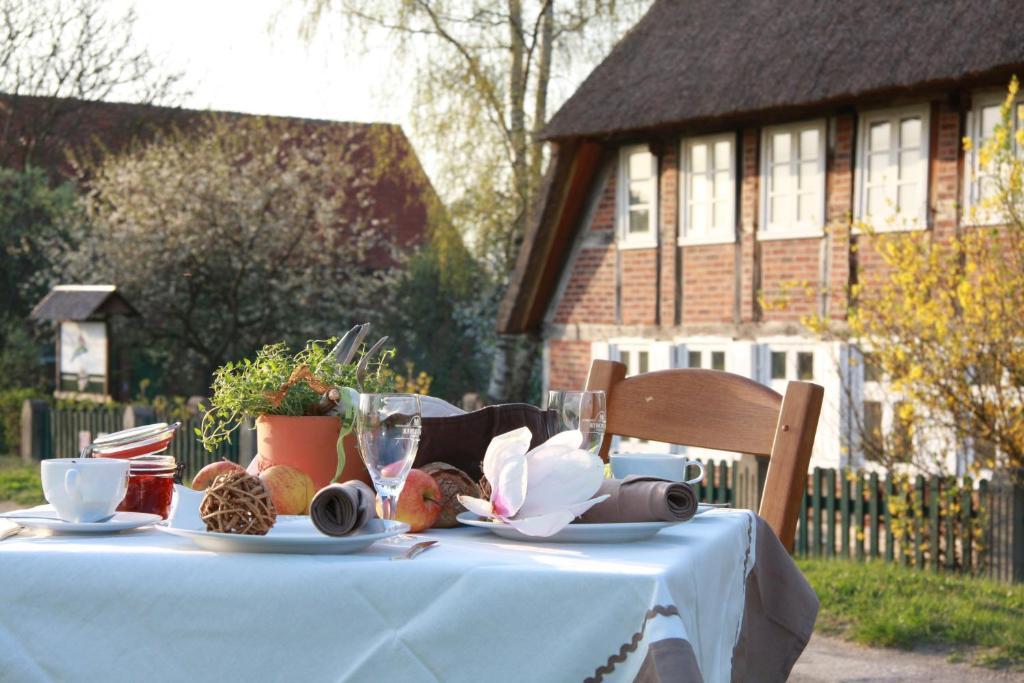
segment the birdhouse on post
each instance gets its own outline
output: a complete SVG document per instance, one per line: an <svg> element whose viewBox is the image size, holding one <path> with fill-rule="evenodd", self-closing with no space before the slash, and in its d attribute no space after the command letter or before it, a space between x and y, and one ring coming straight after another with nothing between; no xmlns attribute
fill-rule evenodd
<svg viewBox="0 0 1024 683"><path fill-rule="evenodd" d="M57 285L36 305L31 314L32 319L57 322L56 346L56 384L55 397L107 401L111 399L111 350L108 325L110 317L118 315L135 316L140 315L117 290L114 285Z"/></svg>

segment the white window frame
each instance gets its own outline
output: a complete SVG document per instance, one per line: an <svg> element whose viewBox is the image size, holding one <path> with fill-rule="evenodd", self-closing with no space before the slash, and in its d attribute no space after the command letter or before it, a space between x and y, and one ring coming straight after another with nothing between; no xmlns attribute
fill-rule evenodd
<svg viewBox="0 0 1024 683"><path fill-rule="evenodd" d="M646 143L621 147L619 153L616 200L616 224L617 244L620 249L649 248L657 247L658 241L659 225L658 160ZM640 151L649 154L651 162L651 203L649 209L649 223L650 229L646 234L642 233L630 234L629 229L629 156Z"/></svg>
<svg viewBox="0 0 1024 683"><path fill-rule="evenodd" d="M898 214L876 217L871 225L875 232L900 232L926 229L930 221L929 210L930 175L929 170L932 151L930 141L930 106L926 103L912 106L861 112L859 118L857 148L855 168L855 188L854 219L862 222L870 217L866 213L867 192L866 192L868 153L868 138L872 123L888 121L898 131L900 119L917 116L921 118L919 170L922 181L919 209L920 217L905 217ZM899 148L891 149L889 153L899 155Z"/></svg>
<svg viewBox="0 0 1024 683"><path fill-rule="evenodd" d="M680 141L679 206L678 210L680 230L678 242L680 246L693 245L734 243L736 239L736 216L737 166L736 153L737 137L735 133L720 134L684 139ZM723 226L713 226L708 230L698 230L690 225L690 204L693 199L690 195L691 151L693 147L700 144L707 145L710 151L707 162L708 168L704 175L709 175L712 195L709 205L713 217L713 209L716 198L714 194L714 175L717 169L714 164L714 146L721 142L729 142L729 167L728 216Z"/></svg>
<svg viewBox="0 0 1024 683"><path fill-rule="evenodd" d="M979 153L984 141L981 134L982 110L992 106L1001 107L1006 98L1006 91L991 90L972 94L972 108L967 114L966 127L967 135L972 141L971 150L966 155L964 167L963 198L964 207L963 220L965 224L978 226L987 225L997 225L1004 222L997 212L986 210L979 206L981 202L980 192ZM1018 117L1024 103L1019 99L1015 101L1015 110L1010 118L1015 128L1009 133L1012 135L1023 124ZM1014 139L1013 144L1018 153L1024 152Z"/></svg>
<svg viewBox="0 0 1024 683"><path fill-rule="evenodd" d="M768 127L762 130L761 138L760 187L760 218L757 236L759 240L766 240L823 237L826 218L826 182L827 128L825 118L788 124ZM800 163L798 152L800 133L812 129L817 131L819 144L817 160L818 174L816 185L820 215L819 220L809 221L796 221L787 225L769 223L769 202L771 195L771 171L772 137L779 133L790 133L793 137L790 164L799 167Z"/></svg>

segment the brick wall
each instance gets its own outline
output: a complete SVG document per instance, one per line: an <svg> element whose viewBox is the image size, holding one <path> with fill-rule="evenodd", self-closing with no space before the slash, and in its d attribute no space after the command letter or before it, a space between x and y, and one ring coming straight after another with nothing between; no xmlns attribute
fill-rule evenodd
<svg viewBox="0 0 1024 683"><path fill-rule="evenodd" d="M765 303L762 320L776 322L797 322L804 316L818 313L818 295L821 285L821 238L783 239L760 242L760 263L763 299Z"/></svg>
<svg viewBox="0 0 1024 683"><path fill-rule="evenodd" d="M621 286L621 300L620 315L622 324L654 324L656 320L657 298L657 268L658 250L653 248L624 250L620 252Z"/></svg>
<svg viewBox="0 0 1024 683"><path fill-rule="evenodd" d="M852 211L854 191L853 153L854 149L855 119L851 114L834 118L834 144L829 153L826 185L827 201L827 231L829 236L827 241L828 277L828 314L834 318L844 318L847 309L850 280L850 247Z"/></svg>
<svg viewBox="0 0 1024 683"><path fill-rule="evenodd" d="M689 324L728 323L733 321L735 270L735 244L724 244L689 246L683 248L682 323Z"/></svg>
<svg viewBox="0 0 1024 683"><path fill-rule="evenodd" d="M760 284L757 266L758 245L756 239L760 187L759 166L759 140L760 132L757 128L742 131L741 147L740 212L740 241L741 245L740 262L740 322L752 322L758 319L759 314L757 295Z"/></svg>
<svg viewBox="0 0 1024 683"><path fill-rule="evenodd" d="M664 325L676 324L676 271L679 249L676 245L678 240L678 215L679 165L678 144L666 143L661 154L659 188L660 210L660 241L662 246L659 255L661 265L660 282L659 321Z"/></svg>
<svg viewBox="0 0 1024 683"><path fill-rule="evenodd" d="M589 369L591 357L591 346L590 341L548 340L548 358L549 366L548 383L550 389L579 390L583 389Z"/></svg>

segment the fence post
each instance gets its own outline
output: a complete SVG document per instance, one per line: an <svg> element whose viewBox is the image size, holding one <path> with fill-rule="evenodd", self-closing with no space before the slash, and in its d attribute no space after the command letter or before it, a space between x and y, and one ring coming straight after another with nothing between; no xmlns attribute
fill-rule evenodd
<svg viewBox="0 0 1024 683"><path fill-rule="evenodd" d="M40 400L25 400L22 405L20 422L21 433L20 454L22 461L28 463L52 457L52 445L50 441L50 407L47 402Z"/></svg>
<svg viewBox="0 0 1024 683"><path fill-rule="evenodd" d="M768 465L768 458L761 457L750 454L742 454L734 466L734 478L737 483L737 488L734 494L736 507L758 512Z"/></svg>
<svg viewBox="0 0 1024 683"><path fill-rule="evenodd" d="M150 406L138 405L130 405L125 408L123 416L123 428L126 429L156 423L157 419L154 409Z"/></svg>
<svg viewBox="0 0 1024 683"><path fill-rule="evenodd" d="M1024 467L1013 471L1003 470L997 471L992 478L987 502L990 545L988 549L988 559L992 577L1007 582L1024 582Z"/></svg>

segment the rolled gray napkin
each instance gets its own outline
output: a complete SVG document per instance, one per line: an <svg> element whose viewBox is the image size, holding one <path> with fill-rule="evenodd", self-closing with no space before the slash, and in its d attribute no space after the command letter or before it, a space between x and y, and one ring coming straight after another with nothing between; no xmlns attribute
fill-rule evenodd
<svg viewBox="0 0 1024 683"><path fill-rule="evenodd" d="M343 536L358 530L370 519L376 517L374 491L366 484L356 479L339 484L330 484L316 493L310 503L310 517L315 527L321 532L330 536Z"/></svg>
<svg viewBox="0 0 1024 683"><path fill-rule="evenodd" d="M578 521L585 523L616 523L657 521L680 522L689 520L696 514L698 506L697 494L691 485L652 477L632 475L624 479L605 479L595 496L608 495L607 499L591 507Z"/></svg>

